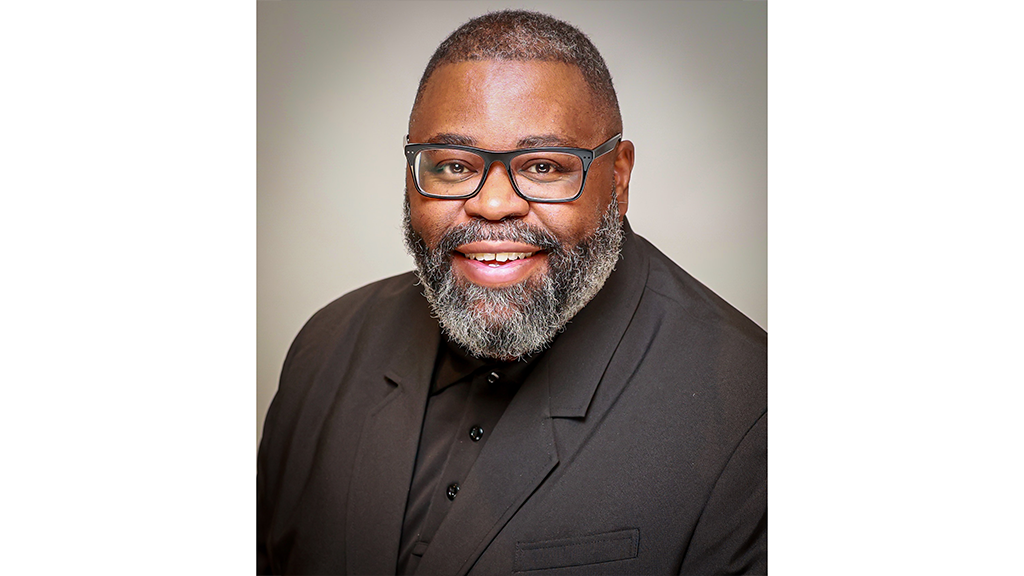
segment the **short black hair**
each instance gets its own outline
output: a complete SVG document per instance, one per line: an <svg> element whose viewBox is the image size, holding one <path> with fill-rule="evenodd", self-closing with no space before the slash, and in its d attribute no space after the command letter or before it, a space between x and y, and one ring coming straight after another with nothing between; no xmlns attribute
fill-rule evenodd
<svg viewBox="0 0 1024 576"><path fill-rule="evenodd" d="M561 62L577 67L607 116L612 131L621 132L622 126L621 115L612 79L604 60L595 46L585 34L571 24L541 13L522 10L504 10L489 13L471 20L459 27L440 44L428 63L419 84L413 110L418 106L427 83L434 71L441 65L476 60L536 60Z"/></svg>

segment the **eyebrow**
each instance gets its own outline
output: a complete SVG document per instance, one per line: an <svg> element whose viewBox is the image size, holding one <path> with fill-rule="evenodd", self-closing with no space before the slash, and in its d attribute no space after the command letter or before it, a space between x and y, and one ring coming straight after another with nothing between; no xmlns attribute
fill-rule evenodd
<svg viewBox="0 0 1024 576"><path fill-rule="evenodd" d="M468 146L475 146L475 140L470 137L453 133L440 133L432 136L426 140L426 143L437 144L444 144Z"/></svg>
<svg viewBox="0 0 1024 576"><path fill-rule="evenodd" d="M533 135L522 138L517 142L516 148L528 148L548 146L573 146L564 137L552 134L545 134L541 135ZM454 133L438 133L428 138L425 143L457 145L476 147L476 139L465 135Z"/></svg>
<svg viewBox="0 0 1024 576"><path fill-rule="evenodd" d="M517 142L517 147L521 148L525 148L547 146L559 146L568 147L573 145L563 137L552 134L546 135L537 135L525 137Z"/></svg>

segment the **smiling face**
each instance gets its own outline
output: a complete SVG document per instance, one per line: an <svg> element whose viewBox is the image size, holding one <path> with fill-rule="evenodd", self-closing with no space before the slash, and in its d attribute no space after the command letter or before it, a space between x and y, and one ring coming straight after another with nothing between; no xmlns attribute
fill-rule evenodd
<svg viewBox="0 0 1024 576"><path fill-rule="evenodd" d="M614 135L601 119L601 110L577 67L557 62L480 60L443 65L433 73L411 117L409 142L463 144L494 151L504 151L537 146L566 146L592 149ZM578 200L562 204L531 203L516 195L503 166L493 165L482 190L470 200L442 200L426 198L415 192L411 172L406 173L413 227L432 248L448 229L478 219L495 222L514 218L548 231L562 242L572 246L594 232L610 199L613 176L621 215L625 214L629 172L632 164L632 144L623 141L618 150L596 159L589 171L586 188ZM534 246L505 242L484 242L460 247L458 252L475 254L526 253L536 255L497 267L482 266L477 260L455 258L455 272L475 284L492 287L507 286L545 272L545 255Z"/></svg>
<svg viewBox="0 0 1024 576"><path fill-rule="evenodd" d="M593 160L582 195L572 202L553 204L529 202L517 195L502 164L493 164L478 195L466 200L433 199L419 195L407 170L407 236L430 302L449 335L479 356L518 357L543 346L601 288L618 255L621 220L626 211L629 177L633 162L633 144L623 140L614 151ZM410 143L462 144L493 151L507 151L529 147L560 146L593 149L615 134L577 67L557 62L479 60L442 65L433 72L410 118ZM469 336L459 337L459 324L474 323L493 340L515 339L515 333L539 332L526 342L485 347ZM446 304L439 299L444 293L455 299ZM541 325L531 329L523 324L529 322Z"/></svg>

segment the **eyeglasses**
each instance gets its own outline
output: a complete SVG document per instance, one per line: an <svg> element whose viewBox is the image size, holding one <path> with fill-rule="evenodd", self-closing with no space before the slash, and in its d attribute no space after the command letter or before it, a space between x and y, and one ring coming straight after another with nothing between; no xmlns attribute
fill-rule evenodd
<svg viewBox="0 0 1024 576"><path fill-rule="evenodd" d="M467 146L442 144L406 144L405 153L412 172L415 185L420 195L438 199L467 199L476 195L482 188L493 163L499 162L504 166L516 193L527 201L543 203L561 203L576 200L582 193L589 167L595 159L613 150L621 139L620 133L592 150L568 147L546 147L519 149L507 152L496 152Z"/></svg>

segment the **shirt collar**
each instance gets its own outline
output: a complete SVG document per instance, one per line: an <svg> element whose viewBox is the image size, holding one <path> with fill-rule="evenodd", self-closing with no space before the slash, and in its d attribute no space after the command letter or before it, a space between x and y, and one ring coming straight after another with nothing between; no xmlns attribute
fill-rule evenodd
<svg viewBox="0 0 1024 576"><path fill-rule="evenodd" d="M439 346L431 383L431 394L439 393L448 387L469 378L480 372L498 372L502 381L521 384L537 361L543 355L543 351L529 356L523 359L509 362L487 359L482 359L474 357L468 353L459 345L450 341L446 337L442 336Z"/></svg>

